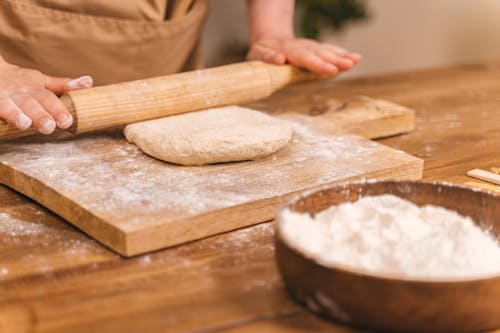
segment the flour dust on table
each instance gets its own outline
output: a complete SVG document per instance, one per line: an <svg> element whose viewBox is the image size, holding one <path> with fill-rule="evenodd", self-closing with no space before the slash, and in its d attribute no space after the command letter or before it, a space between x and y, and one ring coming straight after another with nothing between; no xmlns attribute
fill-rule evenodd
<svg viewBox="0 0 500 333"><path fill-rule="evenodd" d="M288 143L292 136L292 129L289 124L260 112L236 106L222 107L162 118L133 124L125 127L124 134L128 141L137 145L144 153L164 161L182 165L198 165L259 159L268 156L280 149Z"/></svg>

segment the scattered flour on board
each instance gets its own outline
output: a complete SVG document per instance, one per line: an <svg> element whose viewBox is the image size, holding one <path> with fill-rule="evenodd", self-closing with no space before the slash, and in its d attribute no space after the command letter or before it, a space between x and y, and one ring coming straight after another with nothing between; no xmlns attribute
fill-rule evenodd
<svg viewBox="0 0 500 333"><path fill-rule="evenodd" d="M0 155L5 164L15 165L16 169L43 181L47 185L75 201L81 206L98 215L120 220L120 226L129 230L140 227L146 220L152 224L159 223L158 214L163 214L166 219L181 218L284 194L366 173L385 165L392 166L391 159L400 153L387 149L387 158L380 158L381 146L354 136L346 135L331 137L320 134L303 125L294 123L294 137L291 143L271 157L257 161L198 167L182 167L158 161L145 155L134 145L128 144L119 132L85 135L75 138L41 142L29 141L0 147ZM298 163L309 171L297 178ZM369 158L377 156L377 167Z"/></svg>
<svg viewBox="0 0 500 333"><path fill-rule="evenodd" d="M382 195L371 197L365 197L353 203L346 203L326 209L312 217L308 214L297 213L287 210L282 213L280 220L280 230L285 240L308 256L325 265L340 265L355 270L397 277L432 279L467 278L488 276L500 274L500 243L487 232L478 227L469 217L464 217L453 211L440 207L430 205L419 207L408 201L392 195Z"/></svg>

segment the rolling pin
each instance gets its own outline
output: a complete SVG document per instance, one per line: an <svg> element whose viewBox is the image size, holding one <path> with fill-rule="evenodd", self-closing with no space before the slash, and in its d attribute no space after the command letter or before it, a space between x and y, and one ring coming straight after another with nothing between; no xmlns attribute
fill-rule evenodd
<svg viewBox="0 0 500 333"><path fill-rule="evenodd" d="M327 78L300 69L290 65L272 65L257 61L252 61L152 78L103 86L87 89L71 91L61 96L61 100L73 117L74 123L67 131L74 134L83 133L146 120L220 106L244 103L266 98L276 91L290 84L318 79ZM10 139L23 136L37 134L36 128L32 127L26 130L20 130L0 119L0 140Z"/></svg>

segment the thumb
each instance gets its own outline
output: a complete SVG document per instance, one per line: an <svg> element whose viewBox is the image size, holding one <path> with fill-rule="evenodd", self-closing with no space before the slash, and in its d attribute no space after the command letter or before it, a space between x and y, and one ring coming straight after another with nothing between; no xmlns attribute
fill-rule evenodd
<svg viewBox="0 0 500 333"><path fill-rule="evenodd" d="M255 45L257 46L252 47L249 52L247 56L247 60L261 60L268 63L279 65L286 63L286 57L283 53L276 50L272 48L260 45Z"/></svg>
<svg viewBox="0 0 500 333"><path fill-rule="evenodd" d="M47 89L51 91L55 94L59 96L70 90L75 90L89 88L93 87L93 80L91 76L86 75L75 79L45 76L45 84Z"/></svg>
<svg viewBox="0 0 500 333"><path fill-rule="evenodd" d="M93 79L90 75L85 75L78 78L72 80L67 83L67 87L69 87L69 90L75 90L91 88L93 87Z"/></svg>
<svg viewBox="0 0 500 333"><path fill-rule="evenodd" d="M67 78L53 77L45 75L44 74L45 88L47 89L54 93L55 95L59 96L63 94L67 91L70 90L67 84L72 79Z"/></svg>

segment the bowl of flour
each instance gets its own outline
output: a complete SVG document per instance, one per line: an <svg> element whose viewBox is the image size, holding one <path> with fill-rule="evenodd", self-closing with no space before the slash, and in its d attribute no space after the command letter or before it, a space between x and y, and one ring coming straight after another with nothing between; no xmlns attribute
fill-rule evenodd
<svg viewBox="0 0 500 333"><path fill-rule="evenodd" d="M352 325L380 330L426 332L469 332L494 329L500 326L500 196L450 184L415 182L376 182L372 183L349 183L326 188L295 199L278 213L275 234L277 264L287 289L293 297L312 311Z"/></svg>

